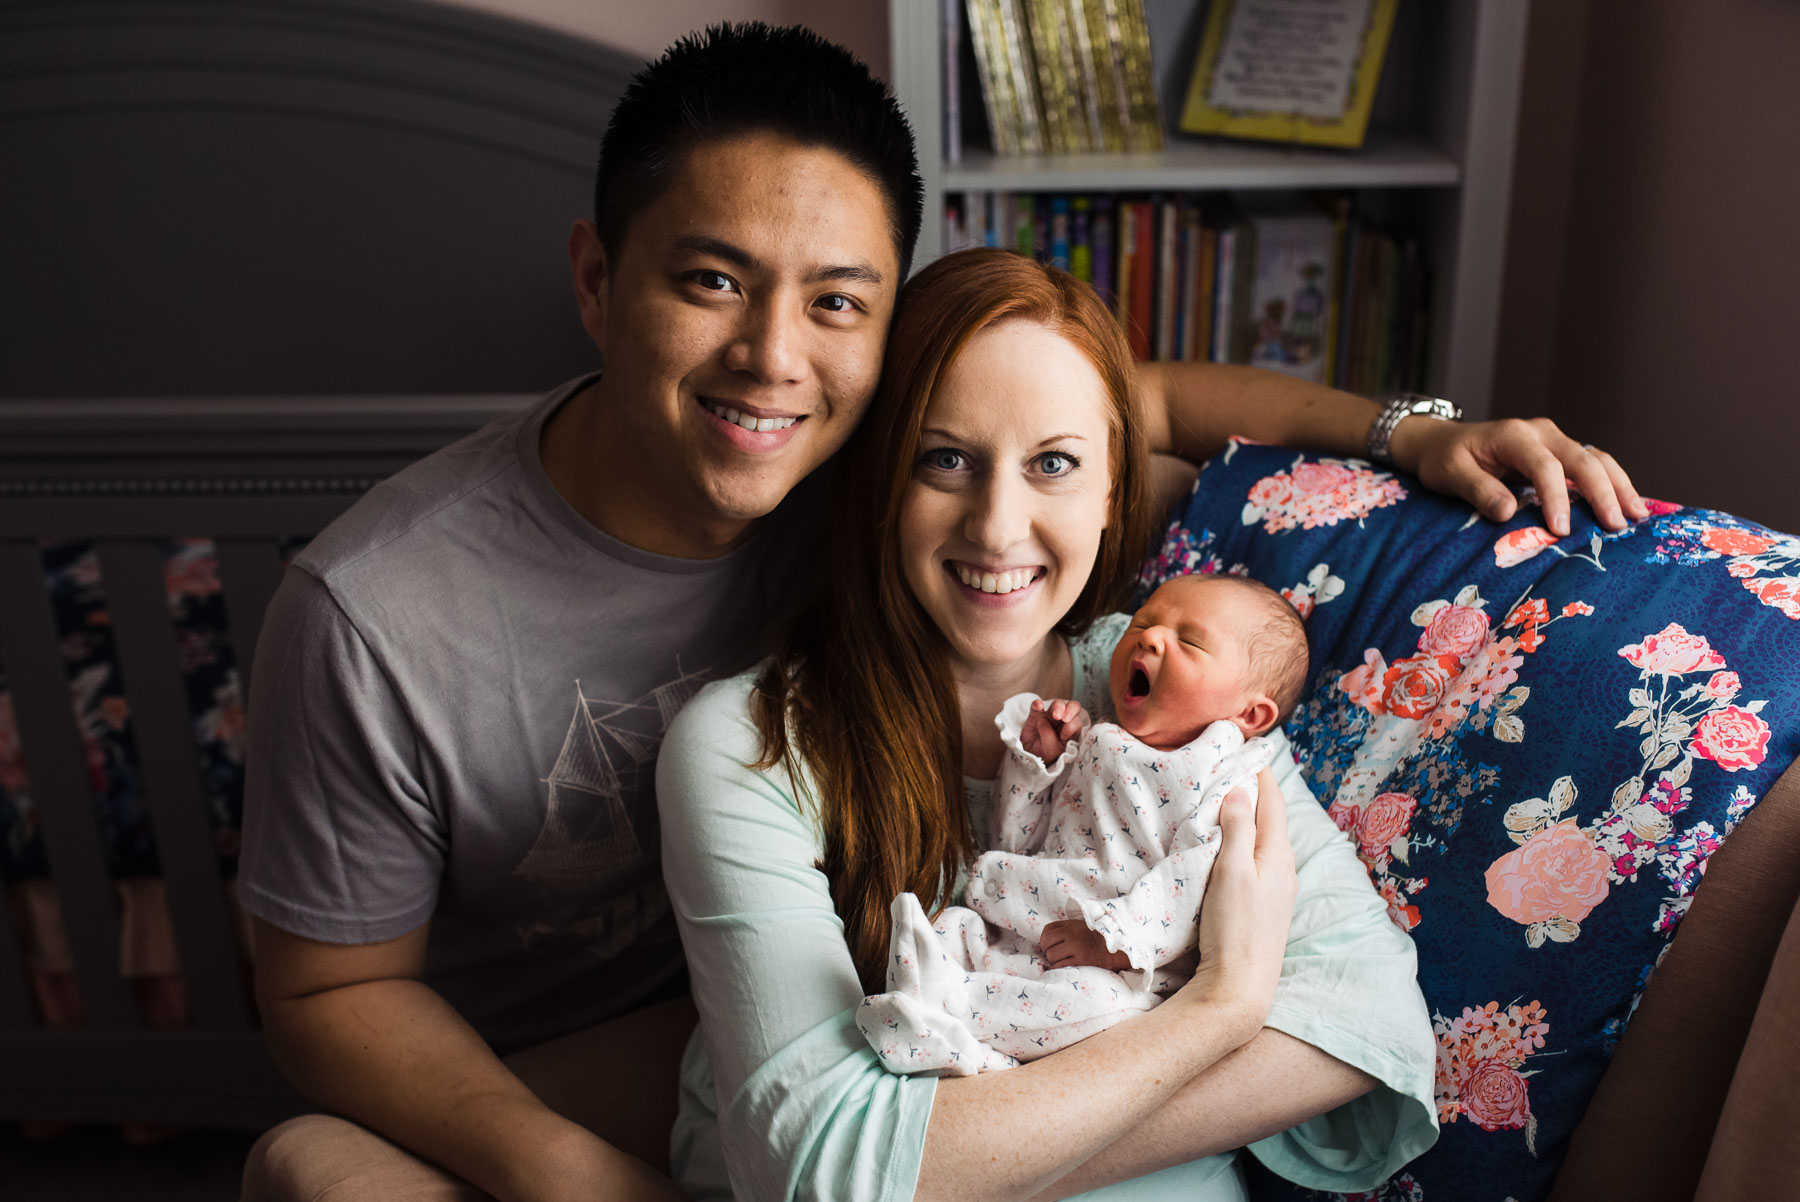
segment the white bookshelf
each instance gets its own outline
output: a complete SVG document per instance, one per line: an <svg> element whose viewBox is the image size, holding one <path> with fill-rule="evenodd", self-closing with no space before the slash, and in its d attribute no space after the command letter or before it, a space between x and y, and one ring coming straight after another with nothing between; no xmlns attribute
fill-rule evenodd
<svg viewBox="0 0 1800 1202"><path fill-rule="evenodd" d="M979 145L964 145L960 163L947 164L944 155L942 0L890 0L891 81L915 129L927 197L917 265L942 254L944 195L967 190L1060 191L1366 189L1374 205L1403 211L1421 234L1432 269L1432 332L1426 383L1433 392L1453 398L1473 418L1490 413L1516 124L1528 12L1528 0L1402 0L1367 143L1358 151L1291 148L1226 139L1200 139L1175 132L1207 0L1146 0L1168 137L1162 153L998 157ZM980 106L980 96L965 92L962 104Z"/></svg>

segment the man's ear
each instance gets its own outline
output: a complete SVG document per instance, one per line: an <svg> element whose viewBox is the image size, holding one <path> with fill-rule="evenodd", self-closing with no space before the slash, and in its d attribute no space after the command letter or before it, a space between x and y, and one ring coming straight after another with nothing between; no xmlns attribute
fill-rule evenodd
<svg viewBox="0 0 1800 1202"><path fill-rule="evenodd" d="M1264 694L1251 694L1244 707L1233 720L1248 737L1266 733L1274 727L1280 709L1273 699Z"/></svg>
<svg viewBox="0 0 1800 1202"><path fill-rule="evenodd" d="M611 279L610 264L593 220L582 219L574 223L568 241L568 251L576 300L582 325L598 349L605 354L605 326Z"/></svg>

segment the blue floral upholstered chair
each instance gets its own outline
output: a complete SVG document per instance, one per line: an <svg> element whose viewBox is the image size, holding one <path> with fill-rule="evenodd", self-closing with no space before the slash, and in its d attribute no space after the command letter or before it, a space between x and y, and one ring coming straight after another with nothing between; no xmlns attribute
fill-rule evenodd
<svg viewBox="0 0 1800 1202"><path fill-rule="evenodd" d="M1652 516L1616 534L1601 531L1584 505L1575 505L1570 537L1552 537L1530 495L1504 526L1370 465L1237 441L1204 468L1141 580L1145 590L1181 572L1243 572L1282 590L1307 620L1313 659L1306 696L1287 727L1306 779L1363 860L1395 923L1414 938L1438 1044L1438 1145L1363 1198L1443 1202L1547 1197L1610 1061L1700 888L1710 860L1800 754L1800 540L1718 512L1652 502ZM1751 955L1734 1017L1665 1003L1681 1042L1634 1050L1639 1097L1596 1107L1591 1125L1610 1128L1569 1172L1602 1192L1558 1196L1643 1197L1623 1183L1636 1171L1689 1197L1762 979ZM1794 905L1792 851L1787 878L1767 901L1776 935ZM1255 1182L1261 1197L1330 1197L1264 1177ZM1711 1118L1683 1118L1684 1097L1688 1084L1711 1097ZM1694 1065L1708 1037L1722 1040L1716 1064ZM1713 940L1731 943L1743 923L1715 922ZM1749 939L1773 954L1768 920ZM1689 970L1699 990L1726 985ZM1692 1148L1658 1164L1684 1138Z"/></svg>

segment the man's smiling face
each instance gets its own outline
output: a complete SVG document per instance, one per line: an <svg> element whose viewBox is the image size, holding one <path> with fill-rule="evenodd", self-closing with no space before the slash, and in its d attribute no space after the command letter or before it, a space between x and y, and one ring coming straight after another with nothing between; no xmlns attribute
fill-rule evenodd
<svg viewBox="0 0 1800 1202"><path fill-rule="evenodd" d="M844 443L874 391L901 270L888 210L877 182L834 150L801 146L779 135L758 133L699 145L685 152L666 190L632 221L615 262L592 244L591 292L583 288L582 228L572 242L584 325L604 356L604 374L590 399L595 477L584 489L600 500L601 526L630 543L669 554L705 557L728 547Z"/></svg>

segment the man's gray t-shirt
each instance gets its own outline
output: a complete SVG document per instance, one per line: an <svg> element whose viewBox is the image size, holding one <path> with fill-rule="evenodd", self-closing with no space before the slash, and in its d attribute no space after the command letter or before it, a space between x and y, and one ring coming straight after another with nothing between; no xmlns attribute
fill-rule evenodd
<svg viewBox="0 0 1800 1202"><path fill-rule="evenodd" d="M538 455L543 421L592 378L567 383L528 412L496 422L381 483L295 557L272 604L257 648L239 894L247 911L291 933L336 944L379 943L431 921L427 978L501 1053L603 1020L638 1004L677 974L682 958L660 876L653 762L666 724L703 682L742 670L766 650L756 632L790 597L805 498L798 492L748 543L715 560L686 560L641 551L597 531L554 491Z"/></svg>

